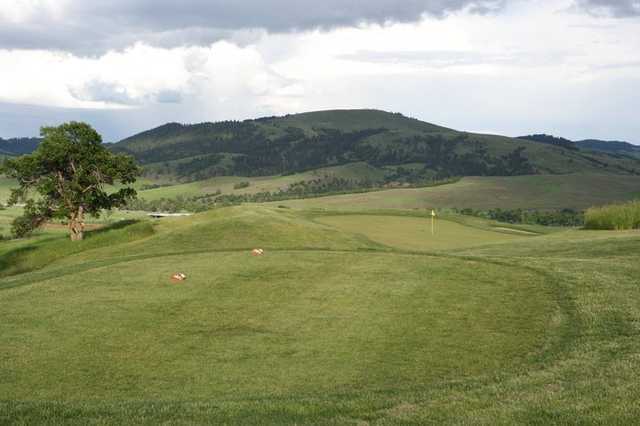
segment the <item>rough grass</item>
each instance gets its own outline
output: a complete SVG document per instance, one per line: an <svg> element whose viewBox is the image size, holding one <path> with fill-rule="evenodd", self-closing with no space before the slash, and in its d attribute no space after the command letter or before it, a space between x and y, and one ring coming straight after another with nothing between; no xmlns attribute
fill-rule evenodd
<svg viewBox="0 0 640 426"><path fill-rule="evenodd" d="M321 208L336 210L405 209L416 209L452 207L482 209L502 208L549 209L572 208L582 210L592 206L634 199L640 195L640 176L629 176L576 174L574 175L546 175L503 177L466 177L455 183L434 187L407 189L393 189L375 192L341 195L309 199L282 201L275 203L302 209Z"/></svg>
<svg viewBox="0 0 640 426"><path fill-rule="evenodd" d="M262 192L277 192L296 182L313 180L326 175L348 179L359 180L368 179L372 180L383 179L385 171L368 165L364 163L353 163L345 165L323 168L307 172L283 176L246 177L236 176L223 176L194 182L179 184L153 189L139 191L139 197L150 201L162 198L174 198L178 196L191 197L213 194L219 191L225 194L252 194ZM241 182L249 182L249 187L239 188L234 186Z"/></svg>
<svg viewBox="0 0 640 426"><path fill-rule="evenodd" d="M589 229L610 230L621 230L636 229L640 228L640 201L633 201L627 203L610 205L599 207L593 207L587 210L585 214L585 228Z"/></svg>
<svg viewBox="0 0 640 426"><path fill-rule="evenodd" d="M385 222L390 237L396 228L399 240L376 239L376 224L361 216L362 228L342 229L345 223L294 211L245 206L156 223L153 234L140 239L124 239L128 227L113 230L110 239L49 263L34 271L0 278L0 423L31 424L600 424L632 424L640 415L640 385L635 379L640 371L640 289L637 285L640 232L570 231L540 236L524 236L475 248L458 246L437 254L407 250L425 238L418 231L412 243L406 215ZM170 284L169 274L184 271L189 277L183 284ZM36 250L58 250L58 242L40 242ZM266 247L265 257L251 257L247 248Z"/></svg>

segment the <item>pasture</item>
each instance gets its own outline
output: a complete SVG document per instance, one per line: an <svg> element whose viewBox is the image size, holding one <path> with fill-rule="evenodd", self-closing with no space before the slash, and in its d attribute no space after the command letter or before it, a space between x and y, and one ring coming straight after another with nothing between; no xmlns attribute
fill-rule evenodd
<svg viewBox="0 0 640 426"><path fill-rule="evenodd" d="M322 208L333 210L408 209L442 208L449 207L483 209L501 208L508 209L556 209L571 208L580 210L617 201L632 200L640 197L640 177L590 174L575 174L573 175L543 175L500 177L464 177L458 182L435 187L396 189L374 192L331 196L327 197L285 201L275 203L301 209Z"/></svg>
<svg viewBox="0 0 640 426"><path fill-rule="evenodd" d="M640 416L638 397L640 293L636 278L640 273L640 233L568 230L543 234L517 233L502 225L473 218L442 217L432 237L428 218L409 212L351 214L244 206L215 210L186 218L114 224L90 233L86 241L73 245L63 234L1 244L0 263L0 423L39 424L205 423L280 424L403 424L624 423ZM177 284L168 279L175 272L185 272L187 280ZM250 250L263 247L265 256L252 257Z"/></svg>

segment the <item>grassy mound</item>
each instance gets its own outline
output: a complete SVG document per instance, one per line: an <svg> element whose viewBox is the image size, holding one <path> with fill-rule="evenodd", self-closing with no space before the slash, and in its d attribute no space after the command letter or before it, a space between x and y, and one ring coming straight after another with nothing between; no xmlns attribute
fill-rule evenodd
<svg viewBox="0 0 640 426"><path fill-rule="evenodd" d="M66 233L60 235L56 237L47 237L32 243L19 242L8 244L0 250L0 277L15 275L40 269L60 259L67 258L89 250L111 246L117 246L153 235L153 228L150 222L138 222L132 221L122 221L102 229L87 232L85 240L75 243L70 241Z"/></svg>
<svg viewBox="0 0 640 426"><path fill-rule="evenodd" d="M585 228L589 229L610 230L621 230L636 229L640 228L640 201L633 201L627 203L610 205L601 207L594 207L587 210L585 214Z"/></svg>

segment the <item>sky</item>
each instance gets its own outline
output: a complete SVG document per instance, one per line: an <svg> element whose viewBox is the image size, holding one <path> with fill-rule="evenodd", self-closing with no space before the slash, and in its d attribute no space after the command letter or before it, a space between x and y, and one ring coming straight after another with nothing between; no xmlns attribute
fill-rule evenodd
<svg viewBox="0 0 640 426"><path fill-rule="evenodd" d="M640 0L119 0L0 0L0 137L37 136L40 127L73 120L90 122L110 143L167 122L191 123L249 118L337 108L373 108L396 112L456 129L513 136L542 132L574 139L596 138L640 143Z"/></svg>

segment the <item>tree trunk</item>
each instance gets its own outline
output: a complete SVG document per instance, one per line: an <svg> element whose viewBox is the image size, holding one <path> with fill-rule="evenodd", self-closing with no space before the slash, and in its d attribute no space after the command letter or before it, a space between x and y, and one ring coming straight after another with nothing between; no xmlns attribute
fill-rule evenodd
<svg viewBox="0 0 640 426"><path fill-rule="evenodd" d="M84 225L85 227L84 218L84 210L82 206L80 206L75 214L73 214L69 221L69 225L70 237L72 241L79 241L83 239L84 235Z"/></svg>

